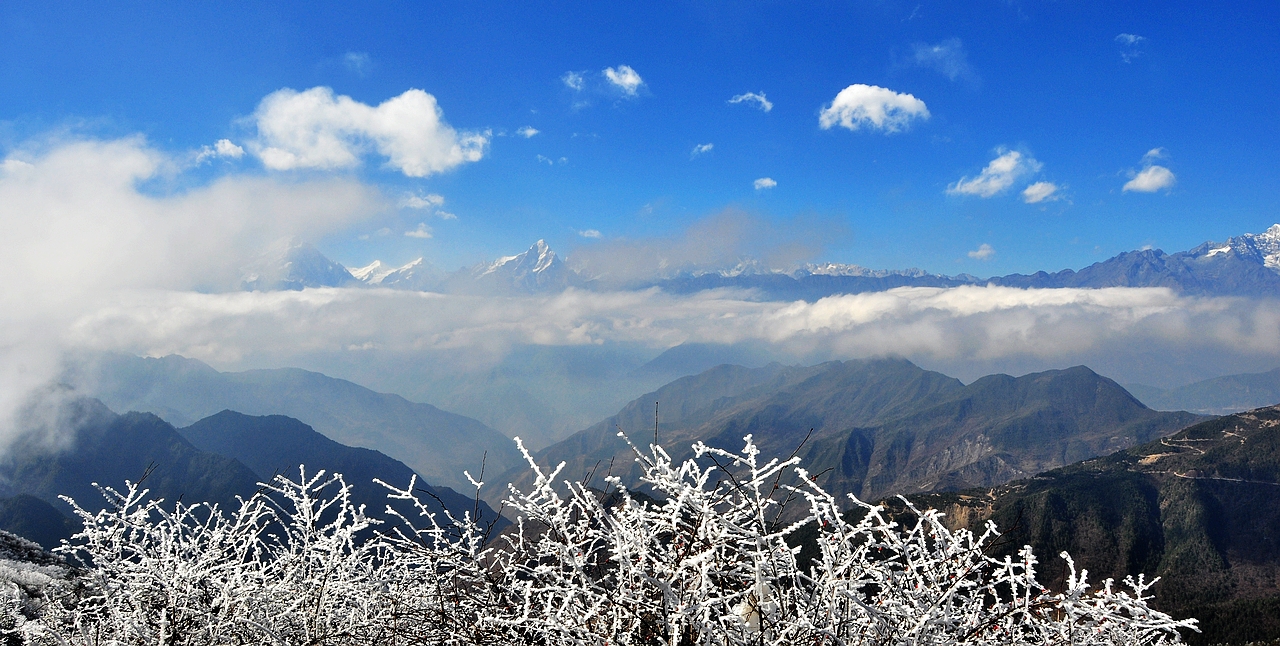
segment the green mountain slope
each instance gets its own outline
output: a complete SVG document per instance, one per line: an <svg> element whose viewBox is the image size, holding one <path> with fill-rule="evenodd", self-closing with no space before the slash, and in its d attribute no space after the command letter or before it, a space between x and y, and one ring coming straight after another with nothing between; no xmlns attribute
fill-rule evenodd
<svg viewBox="0 0 1280 646"><path fill-rule="evenodd" d="M510 439L474 419L450 413L430 405L411 402L399 396L374 392L351 382L299 369L257 370L224 374L201 362L176 356L153 359L111 353L74 367L67 376L67 381L115 409L153 412L182 427L226 409L253 415L284 415L295 418L342 444L374 449L402 461L433 484L463 489L469 486L461 471L477 473L483 460L491 474L514 467L521 459Z"/></svg>
<svg viewBox="0 0 1280 646"><path fill-rule="evenodd" d="M1156 589L1156 606L1177 615L1201 618L1204 634L1190 637L1192 643L1235 643L1280 638L1280 405L1223 417L1195 425L1169 437L988 490L922 498L916 502L946 510L956 523L976 525L993 518L1004 532L1005 553L1029 543L1040 557L1046 580L1060 585L1062 574L1059 552L1066 549L1095 582L1142 573L1163 578Z"/></svg>

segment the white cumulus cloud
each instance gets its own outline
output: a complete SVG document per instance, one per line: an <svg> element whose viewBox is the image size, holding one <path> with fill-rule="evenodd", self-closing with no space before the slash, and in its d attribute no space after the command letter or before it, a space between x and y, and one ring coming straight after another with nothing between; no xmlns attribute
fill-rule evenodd
<svg viewBox="0 0 1280 646"><path fill-rule="evenodd" d="M481 159L489 142L488 133L460 133L446 123L434 96L415 88L375 106L366 105L347 96L336 96L329 87L317 87L301 92L285 88L264 97L253 116L259 136L251 148L267 168L275 170L348 168L359 165L363 154L372 151L387 158L387 165L411 177L424 177Z"/></svg>
<svg viewBox="0 0 1280 646"><path fill-rule="evenodd" d="M711 143L696 145L693 149L691 153L691 158L696 157L702 154L712 151L715 146Z"/></svg>
<svg viewBox="0 0 1280 646"><path fill-rule="evenodd" d="M201 150L196 154L195 162L199 164L211 158L226 158L239 159L243 157L245 150L240 146L235 144L227 139L220 139L212 146L203 146Z"/></svg>
<svg viewBox="0 0 1280 646"><path fill-rule="evenodd" d="M527 138L531 138L536 135L540 133L540 131L530 126L526 126L516 130L517 134L523 137Z"/></svg>
<svg viewBox="0 0 1280 646"><path fill-rule="evenodd" d="M905 130L913 119L928 119L930 114L924 102L910 94L896 92L886 88L861 84L853 84L840 91L830 105L823 108L819 116L819 124L822 129L829 129L837 125L850 130L856 130L865 127L891 133Z"/></svg>
<svg viewBox="0 0 1280 646"><path fill-rule="evenodd" d="M433 237L433 230L424 223L419 223L416 229L405 231L403 236L422 239L428 239Z"/></svg>
<svg viewBox="0 0 1280 646"><path fill-rule="evenodd" d="M757 190L770 189L777 186L777 182L771 178L767 177L755 179L752 186Z"/></svg>
<svg viewBox="0 0 1280 646"><path fill-rule="evenodd" d="M619 65L617 68L611 67L605 69L602 73L608 82L620 90L627 96L633 97L637 95L639 89L644 83L643 79L634 69L627 65Z"/></svg>
<svg viewBox="0 0 1280 646"><path fill-rule="evenodd" d="M967 254L969 258L985 261L991 259L996 253L993 247L987 243L983 243L975 250L969 251Z"/></svg>
<svg viewBox="0 0 1280 646"><path fill-rule="evenodd" d="M1045 181L1041 181L1028 185L1022 192L1022 198L1025 203L1032 204L1057 200L1061 196L1058 192L1060 187L1051 182Z"/></svg>
<svg viewBox="0 0 1280 646"><path fill-rule="evenodd" d="M1139 192L1150 193L1171 188L1176 182L1176 177L1172 171L1165 167L1157 165L1150 165L1140 171L1136 172L1129 181L1125 183L1122 189L1123 192Z"/></svg>
<svg viewBox="0 0 1280 646"><path fill-rule="evenodd" d="M1142 158L1143 168L1139 171L1130 171L1130 180L1123 185L1122 192L1134 192L1151 193L1172 188L1176 182L1176 176L1169 168L1155 164L1155 161L1167 157L1165 148L1160 147L1149 150Z"/></svg>
<svg viewBox="0 0 1280 646"><path fill-rule="evenodd" d="M977 177L970 178L966 176L948 186L946 193L954 195L974 195L984 198L989 198L1008 189L1020 178L1037 172L1042 168L1042 164L1034 159L1018 151L998 150L999 155L984 168Z"/></svg>
<svg viewBox="0 0 1280 646"><path fill-rule="evenodd" d="M736 95L727 102L731 104L745 103L743 102L754 104L761 110L765 112L771 111L773 105L766 97L764 92L755 93L753 92Z"/></svg>

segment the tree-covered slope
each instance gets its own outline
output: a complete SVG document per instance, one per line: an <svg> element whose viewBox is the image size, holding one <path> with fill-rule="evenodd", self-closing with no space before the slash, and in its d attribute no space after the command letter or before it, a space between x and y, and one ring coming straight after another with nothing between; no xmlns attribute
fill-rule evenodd
<svg viewBox="0 0 1280 646"><path fill-rule="evenodd" d="M1254 640L1280 639L1280 405L1209 420L1162 439L988 490L919 498L918 503L946 509L956 524L980 524L992 518L1005 533L1005 552L1012 552L1026 543L1042 556L1047 581L1062 582L1061 561L1045 557L1067 550L1095 581L1145 573L1163 578L1156 589L1156 606L1177 615L1200 617L1205 634L1191 637L1193 643L1241 643Z"/></svg>
<svg viewBox="0 0 1280 646"><path fill-rule="evenodd" d="M634 484L637 469L631 452L617 435L621 428L642 448L653 440L656 401L659 442L682 458L696 440L720 447L740 447L744 435L751 434L764 455L785 457L796 451L827 490L873 498L891 494L994 485L1134 445L1174 432L1200 419L1192 414L1151 411L1113 382L1083 367L1022 376L992 375L966 386L957 380L897 358L827 363L805 368L720 366L696 376L680 379L631 403L617 414L535 455L548 468L565 461L564 479L612 473ZM515 471L508 476L520 485L529 476Z"/></svg>

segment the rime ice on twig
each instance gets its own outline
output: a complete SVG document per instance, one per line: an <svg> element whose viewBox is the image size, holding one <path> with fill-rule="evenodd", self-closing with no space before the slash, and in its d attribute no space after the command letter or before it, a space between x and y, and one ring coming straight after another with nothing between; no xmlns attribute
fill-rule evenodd
<svg viewBox="0 0 1280 646"><path fill-rule="evenodd" d="M676 464L659 445L633 450L651 496L632 495L613 477L607 494L573 482L556 482L563 465L546 474L520 445L537 478L528 492L511 488L506 504L518 522L494 538L470 515L432 514L410 481L404 490L387 483L389 523L378 524L349 502L350 487L339 476L279 477L229 515L212 505L165 506L131 483L122 492L103 487L110 508L94 514L75 507L86 528L62 551L92 565L75 584L50 583L42 613L3 630L36 640L72 644L574 644L592 645L901 644L1155 644L1179 642L1178 628L1194 628L1194 621L1176 621L1146 605L1151 582L1127 579L1121 591L1109 580L1095 591L1064 552L1071 573L1064 592L1052 593L1036 583L1036 557L1025 547L1016 558L991 559L984 551L998 534L990 522L981 534L946 529L938 512L907 507L914 520L900 527L878 506L850 499L863 513L856 522L791 459L763 461L749 435L740 453L695 444L695 458ZM818 558L804 571L786 538L809 523L816 527ZM788 526L775 523L781 497L807 502L808 516ZM780 485L782 475L795 472L799 486Z"/></svg>

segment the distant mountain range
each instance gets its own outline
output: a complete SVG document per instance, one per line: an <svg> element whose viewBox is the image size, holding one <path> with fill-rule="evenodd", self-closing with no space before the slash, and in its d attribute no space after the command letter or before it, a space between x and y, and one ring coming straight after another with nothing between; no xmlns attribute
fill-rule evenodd
<svg viewBox="0 0 1280 646"><path fill-rule="evenodd" d="M676 457L684 457L695 440L726 448L740 447L744 435L751 434L765 456L785 456L796 452L827 490L872 499L892 494L991 486L1166 436L1202 418L1191 413L1152 411L1114 382L1082 367L1019 376L991 375L968 385L940 373L924 370L903 359L830 362L812 367L786 367L775 363L755 370L726 364L676 381L632 402L617 414L535 454L541 464L567 463L562 477L575 479L613 475L632 485L639 484L633 455L616 433L623 429L637 446L646 447L654 437ZM495 480L526 485L529 475L519 469Z"/></svg>
<svg viewBox="0 0 1280 646"><path fill-rule="evenodd" d="M882 291L899 287L951 287L967 285L995 285L1026 288L1166 287L1187 295L1265 297L1280 297L1280 223L1259 234L1248 233L1171 254L1154 248L1130 251L1078 270L999 276L985 279L967 274L950 276L917 270L871 270L857 265L836 263L810 264L788 270L769 269L750 259L729 268L712 271L681 272L658 279L624 285L604 284L574 270L541 240L522 253L451 272L445 272L420 258L400 267L390 267L377 260L364 267L350 270L324 257L310 245L293 240L282 242L245 270L242 288L250 290L294 289L356 285L456 293L491 293L514 294L560 291L571 286L589 289L658 287L678 294L717 288L751 289L766 298L778 300L813 300L835 294Z"/></svg>
<svg viewBox="0 0 1280 646"><path fill-rule="evenodd" d="M377 450L401 460L431 483L465 491L470 487L462 473L465 468L478 476L483 462L489 474L505 471L523 462L510 439L479 421L394 395L375 392L350 382L299 369L255 370L223 374L200 361L176 356L145 358L121 354L104 354L80 359L68 368L62 380L82 393L102 400L111 409L151 412L178 426L185 426L226 409L252 415L286 415L306 423L333 440L351 446Z"/></svg>
<svg viewBox="0 0 1280 646"><path fill-rule="evenodd" d="M1141 573L1162 577L1155 590L1155 606L1180 617L1199 617L1203 633L1186 635L1190 644L1255 643L1280 639L1280 405L1205 421L1168 437L995 488L916 497L916 504L945 510L953 524L979 527L992 518L1003 532L1000 555L1013 553L1028 543L1040 559L1044 582L1060 585L1065 574L1057 554L1066 549L1075 559L1077 568L1086 568L1094 585L1109 577L1118 579Z"/></svg>
<svg viewBox="0 0 1280 646"><path fill-rule="evenodd" d="M1127 389L1147 405L1158 410L1186 410L1202 414L1224 415L1259 408L1280 402L1280 368L1262 373L1250 373L1222 376L1171 389L1163 389L1142 385L1126 385Z"/></svg>
<svg viewBox="0 0 1280 646"><path fill-rule="evenodd" d="M351 489L354 503L366 505L369 515L381 519L387 504L385 490L373 483L374 477L404 488L414 473L408 466L377 451L345 446L325 437L300 421L282 416L254 417L226 410L180 430L151 413L132 412L118 416L97 400L82 398L65 404L77 410L66 418L77 420L66 446L49 446L39 441L19 441L0 458L0 529L24 536L51 548L80 525L60 496L69 496L85 509L96 512L107 504L93 483L121 489L126 481L141 482L153 498L163 498L167 501L212 502L233 510L239 507L235 498L249 496L278 474L298 480L300 465L305 465L309 476L320 471L343 474ZM422 499L433 512L447 508L456 515L472 513L498 521L496 513L481 501L419 478L416 488L427 493Z"/></svg>

